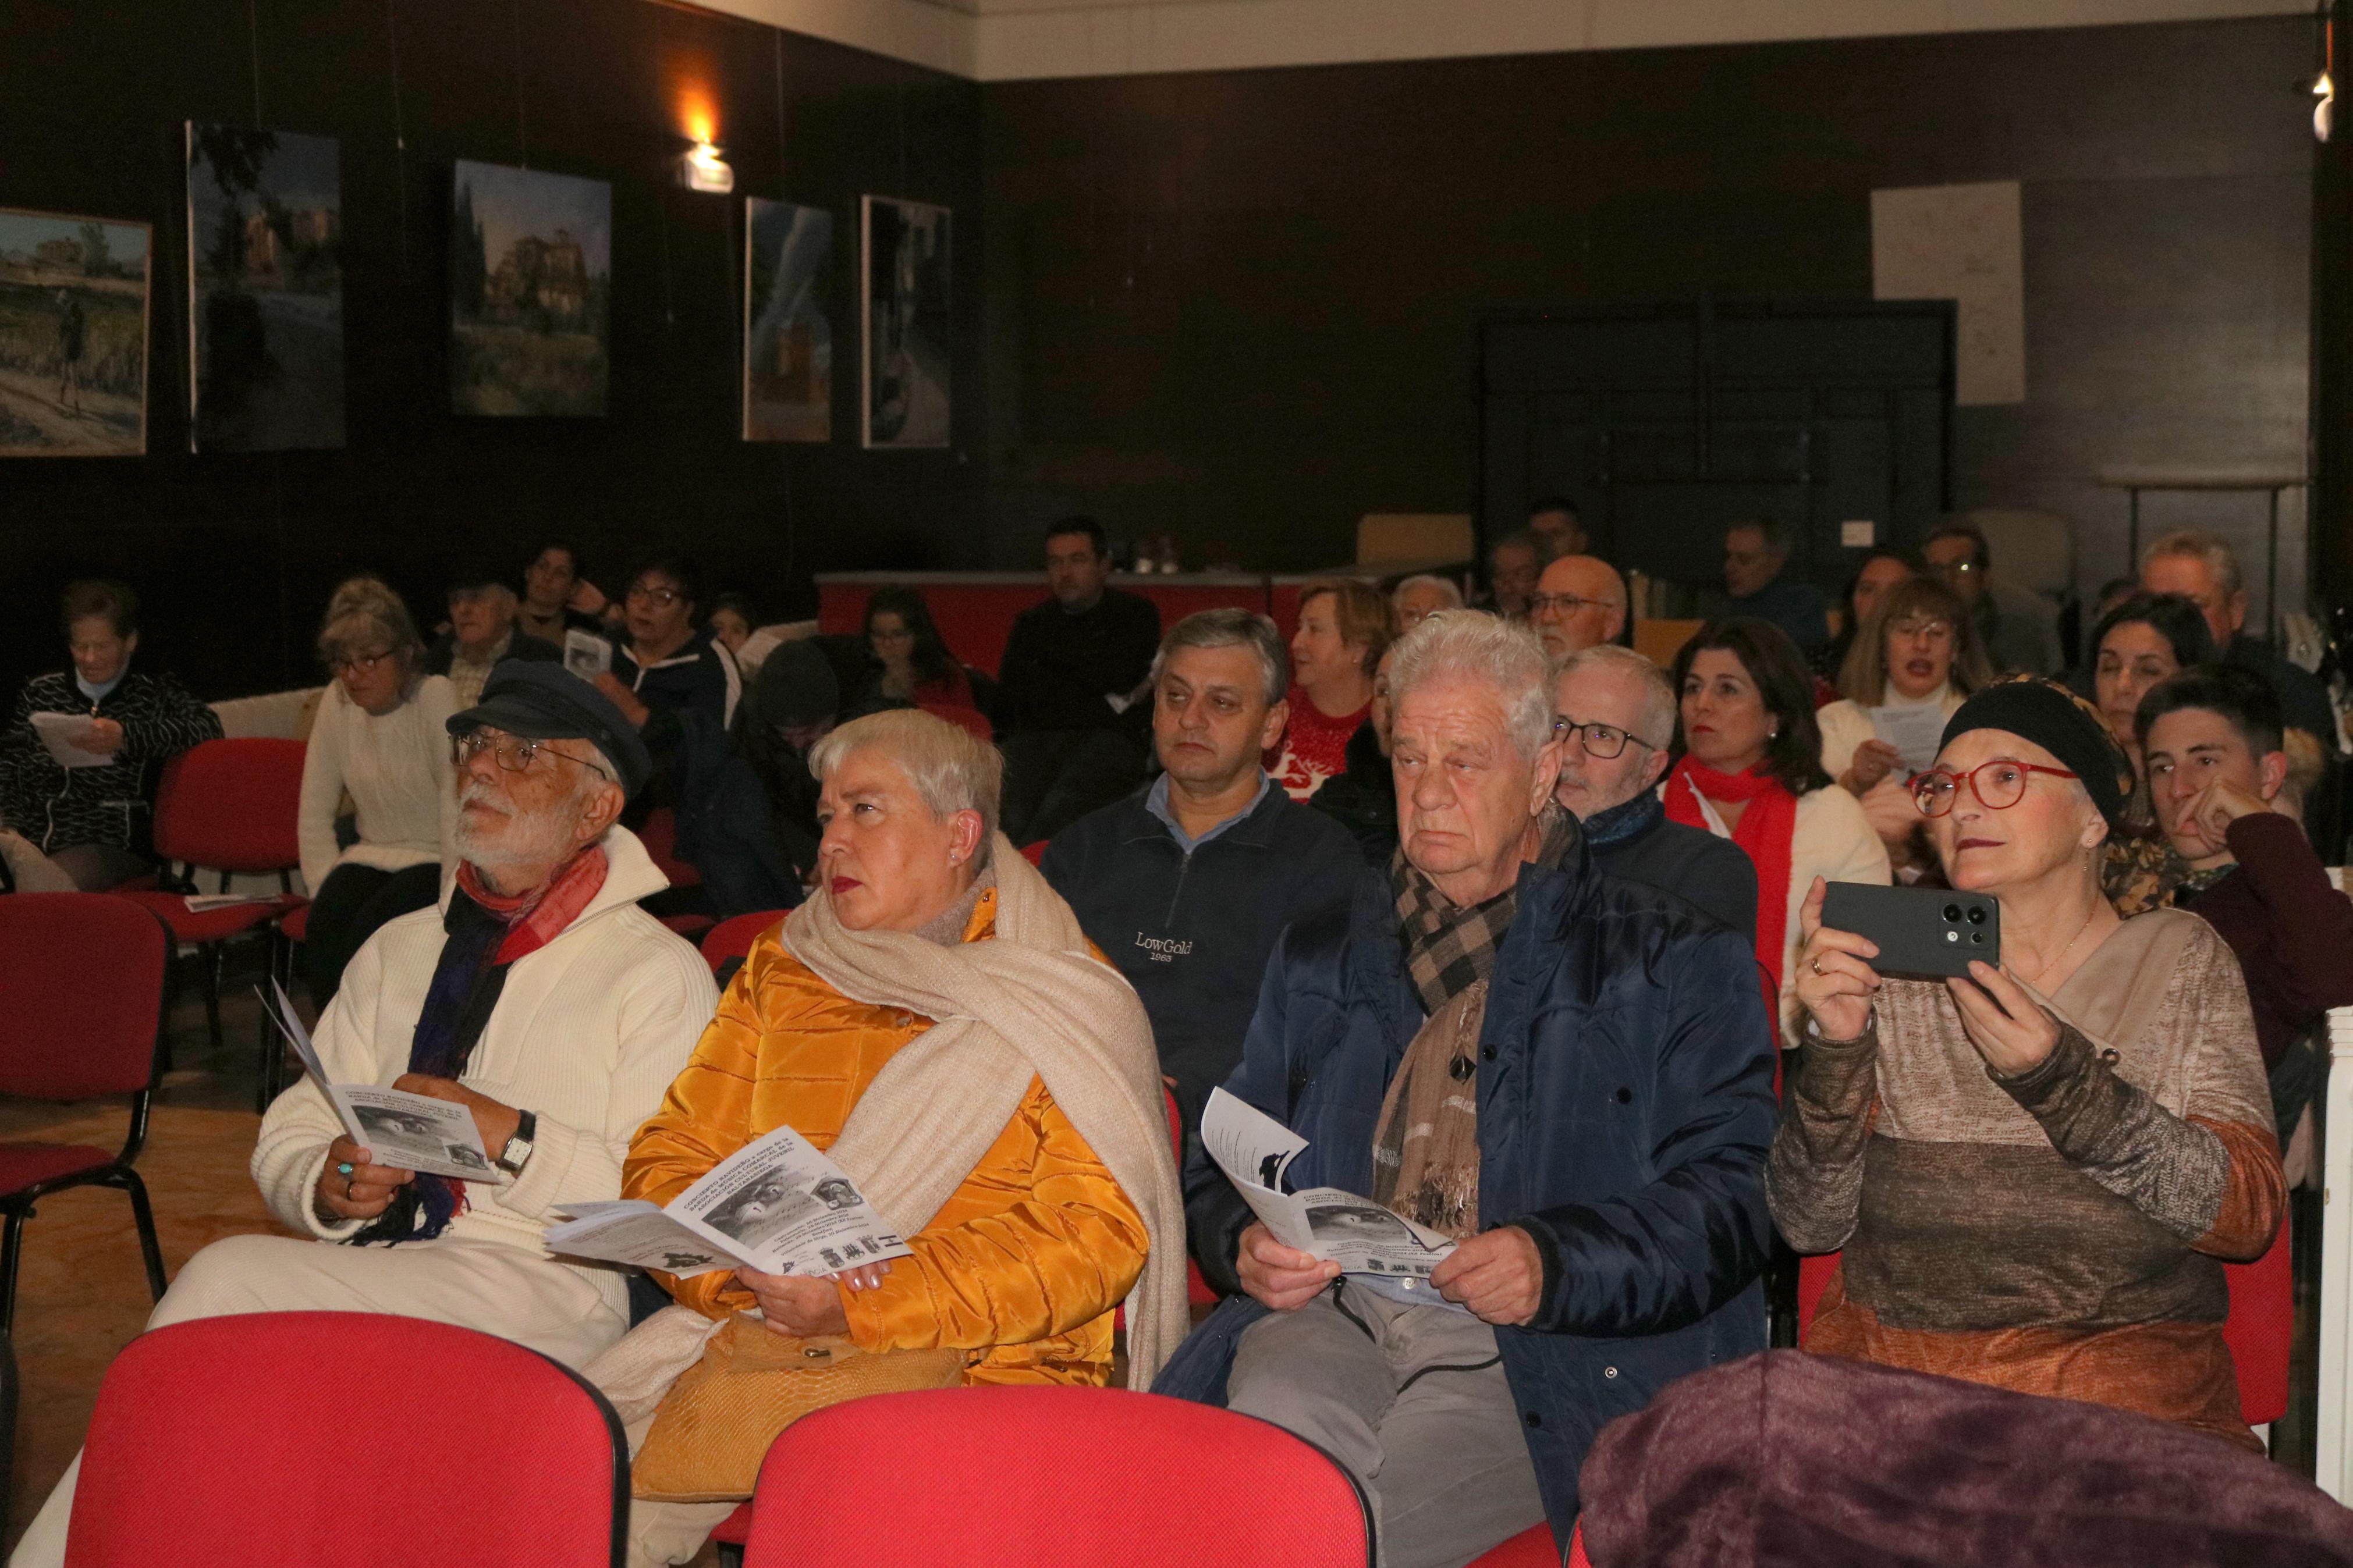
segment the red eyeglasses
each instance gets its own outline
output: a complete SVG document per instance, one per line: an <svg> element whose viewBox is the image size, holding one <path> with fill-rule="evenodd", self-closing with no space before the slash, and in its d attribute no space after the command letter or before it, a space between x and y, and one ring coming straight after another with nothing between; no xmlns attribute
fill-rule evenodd
<svg viewBox="0 0 2353 1568"><path fill-rule="evenodd" d="M1950 813L1962 781L1966 779L1976 798L1989 810L2003 810L2016 805L2024 795L2029 773L2042 773L2072 780L2080 776L2072 771L1998 758L1962 773L1936 768L1915 778L1912 787L1916 806L1925 816L1935 817Z"/></svg>

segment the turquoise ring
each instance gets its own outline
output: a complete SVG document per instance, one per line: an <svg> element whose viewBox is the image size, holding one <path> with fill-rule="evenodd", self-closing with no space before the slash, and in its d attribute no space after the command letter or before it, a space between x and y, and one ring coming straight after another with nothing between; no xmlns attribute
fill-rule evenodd
<svg viewBox="0 0 2353 1568"><path fill-rule="evenodd" d="M354 1173L354 1167L351 1163L337 1163L336 1173L349 1178Z"/></svg>

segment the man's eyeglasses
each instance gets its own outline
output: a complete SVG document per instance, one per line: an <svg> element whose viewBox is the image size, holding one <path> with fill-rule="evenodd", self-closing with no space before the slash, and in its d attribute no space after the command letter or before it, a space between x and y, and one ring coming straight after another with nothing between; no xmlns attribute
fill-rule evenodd
<svg viewBox="0 0 2353 1568"><path fill-rule="evenodd" d="M328 661L330 669L339 674L348 671L356 671L363 674L370 673L394 656L392 650L384 650L379 652L334 657Z"/></svg>
<svg viewBox="0 0 2353 1568"><path fill-rule="evenodd" d="M1914 799L1922 815L1933 817L1946 816L1953 809L1962 781L1966 780L1977 799L1988 809L2001 810L2012 807L2022 799L2030 774L2038 773L2072 780L2080 776L2072 771L2004 759L1997 759L1958 774L1949 770L1933 769L1913 780Z"/></svg>
<svg viewBox="0 0 2353 1568"><path fill-rule="evenodd" d="M1564 715L1556 717L1553 730L1556 738L1575 734L1586 753L1597 760L1612 760L1620 756L1628 743L1653 750L1658 748L1622 729L1598 722L1587 723Z"/></svg>
<svg viewBox="0 0 2353 1568"><path fill-rule="evenodd" d="M477 730L451 737L452 764L461 769L484 751L491 752L497 765L504 772L520 775L531 771L538 756L544 755L586 768L609 781L613 775L596 763L547 749L547 742Z"/></svg>
<svg viewBox="0 0 2353 1568"><path fill-rule="evenodd" d="M1930 563L1930 571L1940 577L1953 579L1978 573L1983 570L1976 561L1968 558Z"/></svg>
<svg viewBox="0 0 2353 1568"><path fill-rule="evenodd" d="M1526 601L1532 616L1555 611L1566 616L1573 615L1588 607L1614 608L1614 602L1566 594L1548 595L1539 593L1529 595Z"/></svg>
<svg viewBox="0 0 2353 1568"><path fill-rule="evenodd" d="M665 608L673 605L685 596L673 587L643 584L630 586L626 595L627 602L643 602Z"/></svg>

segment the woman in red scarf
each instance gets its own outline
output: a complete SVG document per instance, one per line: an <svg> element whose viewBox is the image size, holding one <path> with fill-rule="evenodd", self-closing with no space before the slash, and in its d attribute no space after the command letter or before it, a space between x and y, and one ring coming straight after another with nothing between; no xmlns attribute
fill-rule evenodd
<svg viewBox="0 0 2353 1568"><path fill-rule="evenodd" d="M1663 787L1667 816L1733 839L1756 864L1759 892L1756 941L1764 987L1788 1043L1794 1043L1790 970L1799 933L1798 908L1813 879L1885 884L1891 879L1888 852L1853 796L1833 786L1820 766L1820 742L1807 666L1794 643L1778 627L1759 619L1738 616L1706 625L1678 654L1672 675L1681 696L1678 758Z"/></svg>

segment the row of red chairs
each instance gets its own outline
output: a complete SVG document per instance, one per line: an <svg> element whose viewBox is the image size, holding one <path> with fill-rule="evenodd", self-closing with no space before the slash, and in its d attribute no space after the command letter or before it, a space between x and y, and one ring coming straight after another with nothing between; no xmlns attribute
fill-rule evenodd
<svg viewBox="0 0 2353 1568"><path fill-rule="evenodd" d="M324 1562L430 1563L438 1568L575 1568L624 1562L629 1470L621 1426L603 1396L573 1371L512 1342L439 1323L383 1315L307 1312L227 1317L172 1325L141 1336L116 1359L101 1388L87 1441L70 1521L68 1567L304 1568ZM878 1395L827 1408L786 1429L765 1459L742 1545L751 1568L860 1568L875 1562L923 1562L936 1568L1227 1563L1239 1568L1364 1568L1373 1561L1371 1523L1362 1489L1318 1448L1271 1425L1227 1411L1149 1394L1087 1388L1004 1387ZM503 1426L495 1475L453 1461L450 1435L485 1409L522 1414ZM364 1463L331 1436L348 1429L369 1367L430 1369L366 1406ZM1560 1562L1543 1527L1479 1560L1489 1568Z"/></svg>

